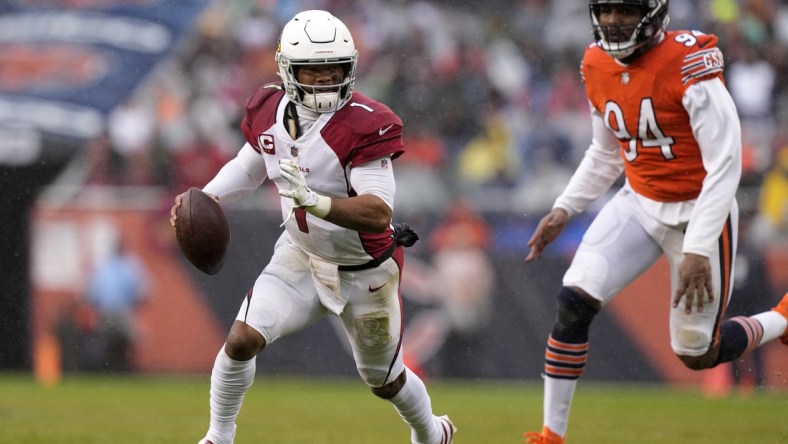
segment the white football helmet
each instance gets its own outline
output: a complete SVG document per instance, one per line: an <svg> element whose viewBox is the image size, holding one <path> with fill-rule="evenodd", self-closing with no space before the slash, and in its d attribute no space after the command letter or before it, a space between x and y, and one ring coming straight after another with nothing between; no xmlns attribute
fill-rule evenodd
<svg viewBox="0 0 788 444"><path fill-rule="evenodd" d="M275 57L279 73L289 98L297 104L318 113L324 113L336 111L350 99L355 81L355 73L358 55L353 39L347 27L337 18L323 10L307 10L299 13L284 26L278 45ZM341 84L330 86L315 86L299 83L296 74L298 67L306 65L327 65L329 64L341 64L344 71L344 79Z"/></svg>
<svg viewBox="0 0 788 444"><path fill-rule="evenodd" d="M669 0L589 0L589 8L594 37L601 48L616 59L623 59L630 56L639 48L659 37L667 26L669 21L668 10ZM613 42L607 39L608 30L601 26L598 19L600 5L617 5L632 6L640 8L644 11L644 16L638 25L632 29L621 29L617 32L631 32L627 41Z"/></svg>

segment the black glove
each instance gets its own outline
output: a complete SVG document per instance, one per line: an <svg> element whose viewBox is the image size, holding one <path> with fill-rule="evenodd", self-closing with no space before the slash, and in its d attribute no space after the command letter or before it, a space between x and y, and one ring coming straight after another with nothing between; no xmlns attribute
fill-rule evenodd
<svg viewBox="0 0 788 444"><path fill-rule="evenodd" d="M393 239L397 245L402 245L405 247L409 247L416 243L419 239L417 233L406 223L394 223L393 226L394 233L392 235Z"/></svg>

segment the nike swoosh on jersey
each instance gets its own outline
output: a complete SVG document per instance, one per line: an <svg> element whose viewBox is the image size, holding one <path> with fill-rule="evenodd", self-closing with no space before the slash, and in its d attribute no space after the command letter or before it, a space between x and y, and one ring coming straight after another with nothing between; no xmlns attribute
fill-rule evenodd
<svg viewBox="0 0 788 444"><path fill-rule="evenodd" d="M387 132L393 127L393 124L392 124L385 128L381 128L379 131L379 135L382 136Z"/></svg>
<svg viewBox="0 0 788 444"><path fill-rule="evenodd" d="M368 288L369 292L375 292L379 290L385 286L387 284L385 283L379 286L374 288L370 285Z"/></svg>

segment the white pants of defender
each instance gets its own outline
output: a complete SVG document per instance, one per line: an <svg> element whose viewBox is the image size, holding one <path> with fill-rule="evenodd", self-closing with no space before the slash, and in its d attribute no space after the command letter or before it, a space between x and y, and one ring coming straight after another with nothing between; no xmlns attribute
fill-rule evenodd
<svg viewBox="0 0 788 444"><path fill-rule="evenodd" d="M671 286L671 293L663 295L643 294L635 296L645 298L664 297L665 304L670 304L670 328L671 346L676 355L699 356L707 351L712 341L715 325L720 319L721 301L728 302L730 294L720 298L723 272L720 257L723 252L718 249L710 258L714 303L705 303L702 313L694 309L686 315L683 302L676 308L672 308L673 295L678 287L678 269L684 257L682 250L686 225L678 226L663 225L645 212L632 191L625 188L617 193L602 209L588 228L569 268L562 279L565 287L579 287L605 306L625 287L652 266L663 253L669 262ZM738 223L738 207L734 200L730 214L732 227L731 258L735 257ZM728 276L733 276L732 261ZM726 288L732 288L730 281ZM642 316L651 316L648 312Z"/></svg>

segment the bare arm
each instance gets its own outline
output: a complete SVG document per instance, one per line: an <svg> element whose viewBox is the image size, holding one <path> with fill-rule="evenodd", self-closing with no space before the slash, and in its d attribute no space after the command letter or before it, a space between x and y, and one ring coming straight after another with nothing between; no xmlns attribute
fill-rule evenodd
<svg viewBox="0 0 788 444"><path fill-rule="evenodd" d="M324 218L325 220L345 228L361 232L382 233L390 226L393 213L392 209L379 197L371 194L364 194L357 196L343 199L337 198L331 198L331 204L329 212Z"/></svg>

